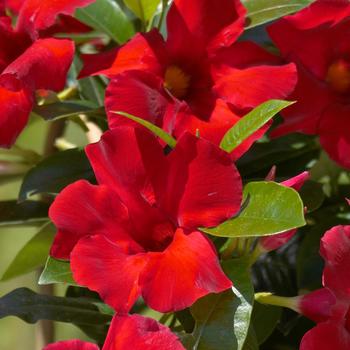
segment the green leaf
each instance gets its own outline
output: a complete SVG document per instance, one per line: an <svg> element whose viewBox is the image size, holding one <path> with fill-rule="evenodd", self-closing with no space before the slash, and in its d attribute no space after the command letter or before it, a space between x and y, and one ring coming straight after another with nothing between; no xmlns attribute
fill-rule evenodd
<svg viewBox="0 0 350 350"><path fill-rule="evenodd" d="M248 204L238 216L225 222L214 228L202 228L201 230L214 236L229 237L239 237L262 236L275 234L290 230L305 225L304 212L304 207L301 199L299 195L295 190L273 182L251 182L245 186L243 204L248 198Z"/></svg>
<svg viewBox="0 0 350 350"><path fill-rule="evenodd" d="M136 122L137 123L142 125L148 129L161 139L173 149L176 145L176 140L169 134L165 132L165 131L144 119L137 117L125 112L117 111L119 112L112 112L132 120Z"/></svg>
<svg viewBox="0 0 350 350"><path fill-rule="evenodd" d="M17 203L17 201L0 201L0 226L19 225L29 223L35 223L48 220L48 209L49 207L47 203L36 201L28 201L21 203Z"/></svg>
<svg viewBox="0 0 350 350"><path fill-rule="evenodd" d="M295 102L279 100L271 100L266 102L265 102L257 107L242 118L226 133L221 141L220 146L222 149L230 153L249 137L253 134L268 122L274 116L283 109L289 106Z"/></svg>
<svg viewBox="0 0 350 350"><path fill-rule="evenodd" d="M257 302L254 305L252 316L252 323L254 331L258 344L261 344L266 341L268 337L272 334L280 319L282 314L282 309L279 307L269 305L265 305Z"/></svg>
<svg viewBox="0 0 350 350"><path fill-rule="evenodd" d="M34 323L40 320L51 320L89 326L94 325L106 324L111 321L111 316L101 313L93 301L88 300L81 298L72 298L43 295L37 294L26 288L19 288L0 298L0 319L9 316L15 316L23 320L28 323Z"/></svg>
<svg viewBox="0 0 350 350"><path fill-rule="evenodd" d="M140 18L144 23L147 23L153 16L156 11L158 6L160 2L160 0L124 0L124 2L128 8L130 8L136 16Z"/></svg>
<svg viewBox="0 0 350 350"><path fill-rule="evenodd" d="M95 178L89 162L83 150L79 149L70 149L70 150L59 152L45 159L29 171L25 177L21 186L19 197L20 202L35 194L42 193L58 193L66 186L80 179L85 179L94 182Z"/></svg>
<svg viewBox="0 0 350 350"><path fill-rule="evenodd" d="M112 39L119 43L125 43L134 33L134 29L131 22L116 2L112 0L98 0L86 7L77 9L75 15L77 19L97 30L107 34Z"/></svg>
<svg viewBox="0 0 350 350"><path fill-rule="evenodd" d="M5 281L9 279L13 278L32 271L39 267L44 266L54 237L55 229L54 224L48 223L43 226L35 236L26 243L24 247L19 251L14 259L3 275L0 281Z"/></svg>
<svg viewBox="0 0 350 350"><path fill-rule="evenodd" d="M243 350L259 350L259 346L256 334L252 325L250 325L247 337L243 347Z"/></svg>
<svg viewBox="0 0 350 350"><path fill-rule="evenodd" d="M307 6L315 0L244 0L242 1L247 10L247 22L246 28L251 28L262 24L279 18L284 16L298 11Z"/></svg>
<svg viewBox="0 0 350 350"><path fill-rule="evenodd" d="M193 316L196 321L196 325L193 333L194 343L192 350L209 350L213 349L218 350L241 350L247 337L254 298L254 290L250 278L250 274L247 261L242 259L234 259L223 262L223 268L228 277L234 282L234 287L230 290L217 294L211 294L197 301L190 309Z"/></svg>
<svg viewBox="0 0 350 350"><path fill-rule="evenodd" d="M58 283L65 283L69 285L77 286L76 282L74 281L69 262L55 259L51 257L48 257L45 267L39 279L39 285L44 285Z"/></svg>
<svg viewBox="0 0 350 350"><path fill-rule="evenodd" d="M34 112L42 117L46 120L51 120L65 118L75 117L81 114L87 115L98 116L104 116L105 114L103 108L94 108L90 104L83 101L65 101L45 105L37 106L34 110Z"/></svg>

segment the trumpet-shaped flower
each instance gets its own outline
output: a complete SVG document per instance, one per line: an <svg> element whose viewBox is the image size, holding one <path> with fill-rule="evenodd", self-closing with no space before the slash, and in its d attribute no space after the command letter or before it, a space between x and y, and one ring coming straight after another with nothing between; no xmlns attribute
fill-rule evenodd
<svg viewBox="0 0 350 350"><path fill-rule="evenodd" d="M54 24L56 16L60 13L71 13L77 7L86 5L93 0L77 1L46 1L26 0L20 9L17 25L15 29L11 26L11 18L0 12L0 100L1 104L0 127L0 147L10 147L25 126L34 104L34 92L39 89L59 91L64 87L67 73L73 59L74 51L74 43L70 40L62 40L51 38L38 39L39 31L45 29Z"/></svg>
<svg viewBox="0 0 350 350"><path fill-rule="evenodd" d="M149 306L162 312L186 308L199 298L209 293L216 293L229 288L232 284L222 271L213 245L197 227L213 227L233 216L240 210L242 186L239 174L228 155L213 144L190 134L183 135L172 152L165 157L162 147L154 136L144 129L123 126L105 133L100 142L88 146L86 151L95 173L98 182L97 186L84 181L79 181L67 187L56 199L50 209L50 217L59 229L50 254L57 258L70 259L74 278L78 283L98 292L105 301L120 312L128 312L140 294Z"/></svg>
<svg viewBox="0 0 350 350"><path fill-rule="evenodd" d="M286 121L274 131L275 137L292 132L300 132L315 135L319 135L321 144L333 160L346 168L350 168L350 138L349 133L350 121L349 117L350 109L350 47L348 38L350 34L350 3L345 0L334 1L330 0L317 0L297 14L283 18L270 26L268 32L286 60L295 63L298 69L298 84L290 98L298 102L281 113Z"/></svg>
<svg viewBox="0 0 350 350"><path fill-rule="evenodd" d="M111 129L127 122L114 111L123 111L150 121L177 137L181 136L186 130L196 135L197 129L201 136L218 144L225 133L231 127L249 110L271 98L283 98L293 90L296 82L296 72L294 64L282 65L280 59L251 42L235 42L244 29L245 9L239 0L175 0L171 5L167 18L167 40L155 29L148 33L138 34L129 42L114 53L114 60L110 68L110 55L101 58L101 69L94 74L105 74L112 78L106 92L106 108ZM244 153L256 139L261 137L266 130L267 126L245 142L235 153L235 158ZM88 64L82 73L84 75L97 69Z"/></svg>

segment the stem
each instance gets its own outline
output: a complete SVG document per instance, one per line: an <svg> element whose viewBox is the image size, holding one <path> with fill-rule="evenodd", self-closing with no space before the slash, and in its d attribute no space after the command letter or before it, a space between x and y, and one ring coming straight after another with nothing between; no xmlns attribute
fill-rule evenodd
<svg viewBox="0 0 350 350"><path fill-rule="evenodd" d="M233 252L237 249L239 241L239 239L235 238L231 238L233 239L229 239L229 242L227 248L222 252L221 257L224 261L225 260L232 258Z"/></svg>
<svg viewBox="0 0 350 350"><path fill-rule="evenodd" d="M43 320L38 322L36 330L36 349L40 350L48 344L54 342L54 336L55 330L53 321L49 320ZM64 132L65 126L65 120L56 120L51 123L47 135L46 142L44 148L44 158L56 152L57 150L55 144L56 139L62 136ZM54 285L39 285L39 292L46 295L54 295ZM37 274L41 275L42 269L39 269ZM43 201L45 198L43 195Z"/></svg>
<svg viewBox="0 0 350 350"><path fill-rule="evenodd" d="M157 27L160 32L161 30L161 29L165 16L165 15L167 8L168 0L162 0L162 10L161 15L159 20L158 25Z"/></svg>

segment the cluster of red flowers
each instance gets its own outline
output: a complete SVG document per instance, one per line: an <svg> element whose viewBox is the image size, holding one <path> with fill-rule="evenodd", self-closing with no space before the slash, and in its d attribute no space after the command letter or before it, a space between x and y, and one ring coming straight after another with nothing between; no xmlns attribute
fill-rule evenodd
<svg viewBox="0 0 350 350"><path fill-rule="evenodd" d="M34 0L20 1L10 1L0 0L0 98L1 106L0 129L0 146L5 147L11 146L27 123L31 111L35 102L34 92L39 89L59 91L65 87L67 73L74 56L74 43L70 40L47 37L45 30L53 26L59 13L69 15L73 13L76 7L85 6L95 0L65 1L54 1L56 2ZM12 27L12 18L6 15L5 8L18 13L16 28Z"/></svg>
<svg viewBox="0 0 350 350"><path fill-rule="evenodd" d="M239 0L174 0L167 15L167 39L163 38L157 29L137 35L124 45L101 54L84 57L85 65L80 77L102 74L110 79L106 94L105 104L110 130L105 133L99 142L86 147L86 152L97 179L96 186L82 180L67 186L56 198L50 209L50 216L58 231L50 253L53 258L69 260L76 283L99 293L102 299L116 311L103 349L183 349L179 339L166 327L149 318L128 314L140 296L151 309L163 312L183 310L208 293L218 293L232 287L232 282L223 273L214 245L199 228L216 226L239 213L242 200L242 180L233 162L267 131L271 124L265 125L229 155L218 147L224 134L245 114L263 102L273 98L287 98L298 102L283 112L285 122L272 132L276 136L296 131L320 135L320 142L332 158L344 167L350 168L350 118L350 11L349 1L319 0L298 14L281 19L269 27L268 31L282 54L277 56L249 41L237 41L244 30L245 9ZM76 8L90 4L94 0L56 1L27 0L17 3L0 1L0 146L11 146L26 124L35 101L35 90L42 89L60 91L65 85L67 72L73 60L74 46L72 40L51 38L58 14L71 15ZM324 284L340 304L326 320L305 336L302 349L326 349L325 330L332 335L332 347L338 340L340 349L350 348L349 323L349 286L339 285L345 270L350 229L345 227L332 230L323 238L322 253L327 262L324 275ZM132 121L118 115L116 111L123 111L147 120L162 128L177 139L176 147L169 152L155 136ZM96 350L96 345L70 340L48 346L47 350L69 349ZM260 240L261 249L267 251L276 248L287 241L295 232L288 232L283 235ZM283 184L298 190L309 175L304 173ZM16 27L12 28L11 19L4 13L6 8L19 13Z"/></svg>

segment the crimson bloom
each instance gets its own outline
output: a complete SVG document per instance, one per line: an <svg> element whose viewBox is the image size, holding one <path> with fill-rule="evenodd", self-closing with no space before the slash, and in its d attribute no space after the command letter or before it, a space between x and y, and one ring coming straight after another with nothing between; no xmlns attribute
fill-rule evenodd
<svg viewBox="0 0 350 350"><path fill-rule="evenodd" d="M127 121L112 111L123 111L151 121L176 137L181 136L186 130L194 134L199 130L201 136L218 144L226 131L236 123L242 114L271 98L283 98L292 91L296 82L296 71L293 64L281 65L281 60L251 42L235 42L244 29L245 9L239 0L174 0L167 15L167 40L155 29L148 33L138 34L129 42L116 52L113 64L108 69L104 63L96 74L105 74L112 78L106 92L106 108L111 129ZM234 153L236 157L243 153L258 138L267 130L265 126ZM82 77L92 71L89 63L82 73Z"/></svg>
<svg viewBox="0 0 350 350"><path fill-rule="evenodd" d="M242 195L242 186L239 174L228 155L209 142L186 133L180 138L174 150L167 157L156 138L145 129L124 126L105 133L100 142L87 146L86 151L98 182L97 187L85 181L79 181L65 188L51 206L49 216L59 229L50 253L55 258L71 260L71 266L76 282L98 292L105 301L120 312L127 312L141 294L149 306L158 311L165 312L186 308L199 298L209 293L215 293L228 289L232 282L223 274L213 244L196 228L216 226L239 212Z"/></svg>
<svg viewBox="0 0 350 350"><path fill-rule="evenodd" d="M350 135L348 131L350 127L350 44L348 39L350 34L350 3L345 0L334 1L330 0L317 0L297 14L283 18L270 26L268 30L272 39L280 50L283 57L288 61L294 62L298 69L298 83L295 90L289 98L299 101L282 112L285 122L273 134L277 136L297 131L308 134L319 135L321 144L331 158L346 168L350 168Z"/></svg>
<svg viewBox="0 0 350 350"><path fill-rule="evenodd" d="M128 316L114 316L104 345L102 350L123 350L127 349L140 350L158 350L162 349L177 350L184 350L184 348L177 337L167 328L153 319L136 315ZM69 341L63 341L48 345L43 350L99 350L98 346L94 344L77 340L71 340Z"/></svg>
<svg viewBox="0 0 350 350"><path fill-rule="evenodd" d="M85 5L93 1L42 1L26 0L20 10L16 30L12 27L10 18L2 14L0 18L0 101L1 105L0 128L0 146L5 147L11 146L28 121L29 114L34 104L34 92L39 89L59 91L64 88L67 72L73 59L74 51L74 43L70 40L61 40L52 38L38 39L39 31L54 24L56 16L60 13L71 13L76 7Z"/></svg>
<svg viewBox="0 0 350 350"><path fill-rule="evenodd" d="M287 307L300 313L317 323L317 325L305 334L301 342L300 350L328 350L332 348L339 350L346 350L350 349L350 246L350 226L336 226L325 233L321 241L320 253L326 263L323 272L323 288L314 291L310 293L292 298L285 297L273 296L268 293L262 294L259 299L265 303Z"/></svg>

